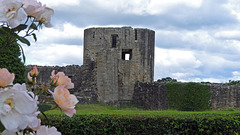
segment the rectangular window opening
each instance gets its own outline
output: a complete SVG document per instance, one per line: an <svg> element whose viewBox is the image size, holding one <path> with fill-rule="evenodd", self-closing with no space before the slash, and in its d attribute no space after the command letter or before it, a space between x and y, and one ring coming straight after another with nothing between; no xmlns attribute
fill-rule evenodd
<svg viewBox="0 0 240 135"><path fill-rule="evenodd" d="M117 34L113 34L112 36L111 34L112 40L112 48L116 48L117 44L117 39L118 35Z"/></svg>
<svg viewBox="0 0 240 135"><path fill-rule="evenodd" d="M131 60L132 58L132 49L123 49L122 52L122 59L125 60Z"/></svg>
<svg viewBox="0 0 240 135"><path fill-rule="evenodd" d="M92 38L95 38L95 32L93 32Z"/></svg>
<svg viewBox="0 0 240 135"><path fill-rule="evenodd" d="M135 34L135 40L137 40L137 30L136 29L134 30Z"/></svg>

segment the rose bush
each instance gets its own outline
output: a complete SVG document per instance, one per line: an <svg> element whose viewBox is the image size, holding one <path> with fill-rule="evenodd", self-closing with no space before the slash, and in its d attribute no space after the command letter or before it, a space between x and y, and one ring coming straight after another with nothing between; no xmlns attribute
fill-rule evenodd
<svg viewBox="0 0 240 135"><path fill-rule="evenodd" d="M0 69L0 80L1 84L5 84L0 86L0 119L1 123L5 128L4 132L1 133L4 135L15 135L16 131L19 134L27 134L33 134L62 134L53 127L41 126L41 121L38 117L39 112L43 113L48 110L41 110L41 105L46 102L38 101L38 95L33 93L37 93L40 95L46 94L47 95L51 94L56 104L67 116L72 117L76 113L75 106L78 102L76 96L70 93L65 84L68 83L72 84L71 79L64 75L64 78L68 78L65 81L61 80L63 84L56 86L51 87L55 87L53 93L49 88L46 92L46 85L43 90L42 87L36 87L36 81L39 74L38 70L35 65L32 70L27 75L32 75L31 80L35 80L34 82L29 80L29 84L32 90L27 90L26 84L12 84L14 78L14 74L10 73L6 68ZM57 78L55 81L57 82L60 78Z"/></svg>
<svg viewBox="0 0 240 135"><path fill-rule="evenodd" d="M50 127L41 125L41 120L37 117L41 112L46 117L44 112L50 109L49 105L46 105L46 100L43 100L44 96L52 96L54 101L56 102L56 106L60 108L67 116L72 117L76 113L75 106L78 102L76 96L70 93L68 89L74 88L74 85L68 77L62 72L55 74L55 71L52 72L51 79L51 90L45 85L37 86L37 77L39 74L37 67L35 65L32 70L28 72L27 78L29 86L27 87L25 83L21 84L12 84L15 78L15 74L10 72L5 68L0 68L0 127L5 127L4 131L0 131L0 134L5 135L16 135L14 134L23 135L61 135L55 127ZM51 27L51 17L54 13L54 10L36 0L0 0L0 54L2 49L4 49L13 44L17 44L22 50L23 61L25 62L25 57L21 45L17 43L19 41L29 46L31 44L26 37L31 36L37 41L35 30L39 30L43 25L46 27Z"/></svg>
<svg viewBox="0 0 240 135"><path fill-rule="evenodd" d="M38 30L43 27L43 23L45 27L50 27L52 26L51 21L51 17L54 13L54 10L44 5L36 0L0 0L0 44L1 46L0 51L10 45L18 41L19 41L25 44L30 45L30 43L26 37L31 36L33 37L36 42L37 38L35 32L33 31ZM23 59L25 62L25 57L23 51L22 49ZM20 44L19 43L20 48L22 48Z"/></svg>

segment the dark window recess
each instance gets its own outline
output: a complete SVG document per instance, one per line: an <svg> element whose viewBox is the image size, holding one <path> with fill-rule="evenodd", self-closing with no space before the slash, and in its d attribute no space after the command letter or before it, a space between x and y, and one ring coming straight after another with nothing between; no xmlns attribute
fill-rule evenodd
<svg viewBox="0 0 240 135"><path fill-rule="evenodd" d="M91 37L95 38L95 32L93 32L93 36Z"/></svg>
<svg viewBox="0 0 240 135"><path fill-rule="evenodd" d="M125 60L131 60L132 58L132 49L123 49L122 52L122 59Z"/></svg>
<svg viewBox="0 0 240 135"><path fill-rule="evenodd" d="M114 34L110 37L112 37L112 48L116 48L118 35L116 34Z"/></svg>
<svg viewBox="0 0 240 135"><path fill-rule="evenodd" d="M71 75L67 75L71 80L73 76Z"/></svg>
<svg viewBox="0 0 240 135"><path fill-rule="evenodd" d="M135 40L137 40L137 30L135 28L134 32L135 30Z"/></svg>

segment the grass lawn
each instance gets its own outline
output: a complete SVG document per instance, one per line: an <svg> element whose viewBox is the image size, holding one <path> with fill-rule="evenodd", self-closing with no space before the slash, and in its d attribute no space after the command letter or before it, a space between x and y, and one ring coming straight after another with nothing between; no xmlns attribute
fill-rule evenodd
<svg viewBox="0 0 240 135"><path fill-rule="evenodd" d="M189 114L225 114L240 113L240 109L234 110L236 109L231 109L212 111L211 110L207 111L197 112L185 111L167 110L143 110L132 106L128 106L119 108L119 107L102 104L77 104L76 108L77 112L77 115L85 115L90 114L94 115L107 114L112 115L110 114L119 115L132 115L136 114L145 115L150 115L154 116L159 115L170 115ZM47 111L46 114L63 114L63 112L58 108L54 110Z"/></svg>

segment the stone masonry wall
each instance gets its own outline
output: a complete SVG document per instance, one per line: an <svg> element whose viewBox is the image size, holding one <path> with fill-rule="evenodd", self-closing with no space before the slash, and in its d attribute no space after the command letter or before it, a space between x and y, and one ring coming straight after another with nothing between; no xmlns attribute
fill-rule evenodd
<svg viewBox="0 0 240 135"><path fill-rule="evenodd" d="M71 79L74 84L74 88L69 90L72 94L76 95L79 101L79 103L94 103L98 102L98 98L95 80L95 73L94 69L95 63L91 63L91 65L85 66L72 65L63 67L55 66L37 66L38 69L40 73L37 79L38 83L40 84L44 84L48 86L50 86L50 79L51 73L54 69L56 74L58 72L63 72ZM26 67L28 72L32 69L32 66L30 65Z"/></svg>
<svg viewBox="0 0 240 135"><path fill-rule="evenodd" d="M212 95L211 98L212 106L211 106L213 110L223 109L232 108L239 108L240 106L240 84L236 85L233 85L229 86L226 84L210 84L211 88Z"/></svg>
<svg viewBox="0 0 240 135"><path fill-rule="evenodd" d="M137 83L136 83L134 92L133 97L133 104L134 104L140 107L145 109L156 110L164 110L168 109L168 106L166 88L165 83L143 83L139 82Z"/></svg>
<svg viewBox="0 0 240 135"><path fill-rule="evenodd" d="M160 110L164 110L168 108L167 96L165 83L159 83L156 82L152 83L137 83L135 86L133 97L133 101L132 102L136 105L146 109ZM240 106L240 83L239 85L235 85L229 86L226 84L219 83L215 83L213 84L209 84L212 95L210 99L212 104L211 105L211 109L214 110L224 109L231 108L239 108Z"/></svg>
<svg viewBox="0 0 240 135"><path fill-rule="evenodd" d="M56 72L63 72L70 77L76 88L70 90L70 94L71 93L76 95L80 103L95 103L99 102L99 97L96 82L96 71L95 64L96 63L92 62L87 65L77 66L79 65L72 65L63 67L55 66L37 66L40 73L38 77L38 83L45 84L49 86L50 78L52 70L56 70ZM164 110L168 109L168 105L166 89L165 83L160 83L156 82L150 83L143 83L139 82L135 84L134 92L132 99L132 103L141 107L145 109L158 110ZM212 102L211 108L214 110L224 109L231 108L240 108L240 84L236 85L228 86L227 84L217 83L212 84L207 84L211 86L210 87L212 95L211 98L211 104ZM31 65L27 66L28 71L30 71L32 67Z"/></svg>

